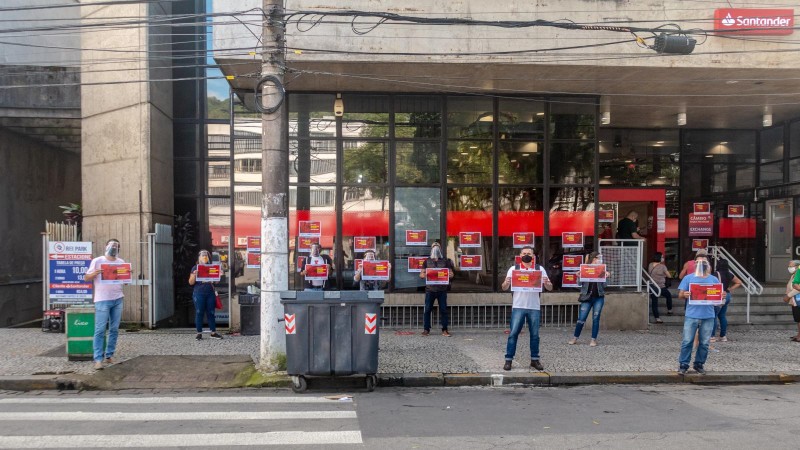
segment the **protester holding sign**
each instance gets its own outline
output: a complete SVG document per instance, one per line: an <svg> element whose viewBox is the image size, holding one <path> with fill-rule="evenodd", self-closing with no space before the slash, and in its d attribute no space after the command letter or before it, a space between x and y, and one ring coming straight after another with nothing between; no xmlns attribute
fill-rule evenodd
<svg viewBox="0 0 800 450"><path fill-rule="evenodd" d="M196 336L196 340L202 340L203 319L205 314L208 321L208 325L211 332L210 337L217 339L223 339L216 331L215 315L216 299L217 295L212 281L198 281L198 270L201 265L206 265L210 263L210 252L202 249L199 253L197 263L192 269L189 279L189 284L194 286L193 293L193 300L196 312L195 316Z"/></svg>
<svg viewBox="0 0 800 450"><path fill-rule="evenodd" d="M791 306L793 318L797 325L798 331L797 335L790 338L792 342L800 342L800 270L796 270L800 265L800 260L793 260L789 262L788 269L790 274L790 278L787 285L786 294L783 299L783 301Z"/></svg>
<svg viewBox="0 0 800 450"><path fill-rule="evenodd" d="M596 341L599 331L600 318L604 303L604 290L606 286L605 280L611 275L605 269L601 254L594 252L589 255L589 265L582 265L581 270L581 292L579 296L580 308L577 322L573 337L567 343L571 345L576 344L588 317L590 309L593 311L592 337L589 345L593 347L597 345Z"/></svg>
<svg viewBox="0 0 800 450"><path fill-rule="evenodd" d="M425 262L419 277L426 280L425 299L425 304L423 317L424 327L423 336L427 336L430 334L431 322L431 317L434 301L438 301L442 331L442 335L449 338L451 335L448 330L449 321L447 311L447 292L450 281L454 275L454 264L450 259L444 257L440 244L435 242L432 246L430 256ZM449 271L444 281L440 281L440 276L445 269Z"/></svg>
<svg viewBox="0 0 800 450"><path fill-rule="evenodd" d="M367 250L363 256L363 260L360 266L356 268L354 275L354 281L359 283L360 290L364 291L373 290L381 290L389 278L389 274L392 266L386 261L380 261L382 267L371 270L370 265L376 263L374 250ZM368 267L367 271L364 270L364 262ZM370 270L376 272L375 274L369 274Z"/></svg>
<svg viewBox="0 0 800 450"><path fill-rule="evenodd" d="M699 256L696 260L694 274L685 276L679 285L679 298L688 300L685 312L683 335L679 360L679 373L684 375L688 371L695 334L699 334L697 350L694 361L694 370L701 375L706 373L704 366L708 354L710 338L713 330L716 315L713 304L693 304L690 292L692 285L702 285L719 284L721 289L720 281L714 276L710 275L711 267L706 257Z"/></svg>
<svg viewBox="0 0 800 450"><path fill-rule="evenodd" d="M331 270L331 266L320 253L321 248L318 243L313 243L311 246L311 253L309 257L305 258L301 267L301 275L306 278L306 286L305 290L318 291L322 291L324 288L326 280ZM323 266L327 268L327 273L322 277L318 277L311 273L310 272L312 268L316 270L319 266Z"/></svg>
<svg viewBox="0 0 800 450"><path fill-rule="evenodd" d="M83 279L94 282L95 326L93 344L93 352L94 368L98 370L103 369L103 363L112 364L117 341L122 313L123 299L123 284L111 284L102 282L102 266L106 264L113 264L126 263L123 259L118 257L121 246L117 239L109 239L106 244L104 255L93 259ZM105 349L103 348L105 332L108 325L109 333Z"/></svg>
<svg viewBox="0 0 800 450"><path fill-rule="evenodd" d="M502 290L512 289L512 310L509 336L506 349L504 370L511 370L513 361L516 351L518 337L526 320L530 337L530 348L531 358L530 367L537 370L543 370L539 353L540 292L543 285L547 291L552 291L553 286L547 275L546 271L539 265L534 265L533 247L525 246L520 251L520 264L511 266L502 285ZM513 290L513 274L519 271L533 272L537 270L540 274L540 287L538 291L534 289L526 290Z"/></svg>

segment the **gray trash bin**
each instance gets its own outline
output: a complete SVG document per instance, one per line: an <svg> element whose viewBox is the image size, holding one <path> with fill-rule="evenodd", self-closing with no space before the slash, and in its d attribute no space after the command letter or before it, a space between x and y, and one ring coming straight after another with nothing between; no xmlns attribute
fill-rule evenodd
<svg viewBox="0 0 800 450"><path fill-rule="evenodd" d="M260 334L260 294L238 294L238 300L240 307L240 333L245 336L258 335Z"/></svg>
<svg viewBox="0 0 800 450"><path fill-rule="evenodd" d="M384 299L384 291L290 291L281 293L281 302L284 306L284 322L286 336L287 370L293 381L293 388L297 393L306 389L306 376L342 376L358 374L366 375L367 390L373 390L377 382L380 312L380 307Z"/></svg>

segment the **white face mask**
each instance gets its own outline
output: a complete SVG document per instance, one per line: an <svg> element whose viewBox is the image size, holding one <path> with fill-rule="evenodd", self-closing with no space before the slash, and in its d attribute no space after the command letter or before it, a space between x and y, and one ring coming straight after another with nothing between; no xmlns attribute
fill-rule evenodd
<svg viewBox="0 0 800 450"><path fill-rule="evenodd" d="M315 246L311 248L311 256L315 257L319 257L320 255L320 251L318 247Z"/></svg>
<svg viewBox="0 0 800 450"><path fill-rule="evenodd" d="M443 256L441 250L439 246L434 246L433 248L432 246L430 257L433 259L441 259Z"/></svg>
<svg viewBox="0 0 800 450"><path fill-rule="evenodd" d="M706 275L710 268L709 262L705 261L697 261L696 265L695 274L693 275L697 276L702 277Z"/></svg>
<svg viewBox="0 0 800 450"><path fill-rule="evenodd" d="M796 267L792 266L794 267L788 267L788 271L790 274L794 274L796 271Z"/></svg>

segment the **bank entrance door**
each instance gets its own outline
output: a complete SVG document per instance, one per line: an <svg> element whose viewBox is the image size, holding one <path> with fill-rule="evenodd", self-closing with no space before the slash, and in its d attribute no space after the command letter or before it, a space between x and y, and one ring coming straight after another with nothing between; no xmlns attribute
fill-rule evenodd
<svg viewBox="0 0 800 450"><path fill-rule="evenodd" d="M772 281L781 282L787 280L787 274L786 269L788 261L792 256L792 239L793 233L792 226L792 205L790 200L786 199L769 201L766 204L767 230L766 240L767 254L767 267L766 274L767 281Z"/></svg>

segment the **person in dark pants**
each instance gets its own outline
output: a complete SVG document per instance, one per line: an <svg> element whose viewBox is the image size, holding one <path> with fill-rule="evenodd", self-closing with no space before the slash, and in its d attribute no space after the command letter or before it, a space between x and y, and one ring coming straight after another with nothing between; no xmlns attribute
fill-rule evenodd
<svg viewBox="0 0 800 450"><path fill-rule="evenodd" d="M434 301L438 301L442 331L442 335L449 338L451 335L448 330L447 297L447 290L449 286L449 280L447 285L426 285L426 289L424 313L424 330L421 334L426 337L430 334L431 322L431 315ZM449 258L445 259L439 243L434 243L432 246L430 256L426 261L420 274L420 278L426 279L426 269L431 268L449 268L449 278L452 279L454 275L454 264Z"/></svg>
<svg viewBox="0 0 800 450"><path fill-rule="evenodd" d="M666 280L671 276L665 264L664 256L660 251L654 254L653 260L648 267L648 273L660 289L661 296L666 299L667 311L667 315L672 315L672 296L668 286L666 286ZM652 312L655 322L659 324L664 323L660 318L658 303L658 296L650 294Z"/></svg>
<svg viewBox="0 0 800 450"><path fill-rule="evenodd" d="M571 345L576 344L581 334L583 328L589 315L589 310L593 311L592 329L590 346L595 347L599 329L601 313L604 305L604 291L606 284L605 282L581 282L581 292L579 297L580 305L579 314L573 337L567 343ZM590 254L588 259L590 264L602 264L602 255L596 252ZM606 271L606 279L611 275Z"/></svg>
<svg viewBox="0 0 800 450"><path fill-rule="evenodd" d="M645 238L638 233L639 229L637 224L638 214L636 211L630 211L627 216L619 221L617 229L616 239L643 239ZM624 242L623 245L628 246L636 246L636 242Z"/></svg>
<svg viewBox="0 0 800 450"><path fill-rule="evenodd" d="M217 339L223 339L216 331L215 315L216 297L215 289L212 282L199 282L196 280L198 267L196 264L192 269L189 279L189 284L194 286L193 293L193 300L196 311L195 320L197 334L195 340L202 340L203 319L205 314L208 321L209 328L211 332L210 337ZM210 253L206 250L201 250L199 253L197 264L209 264L210 260Z"/></svg>

